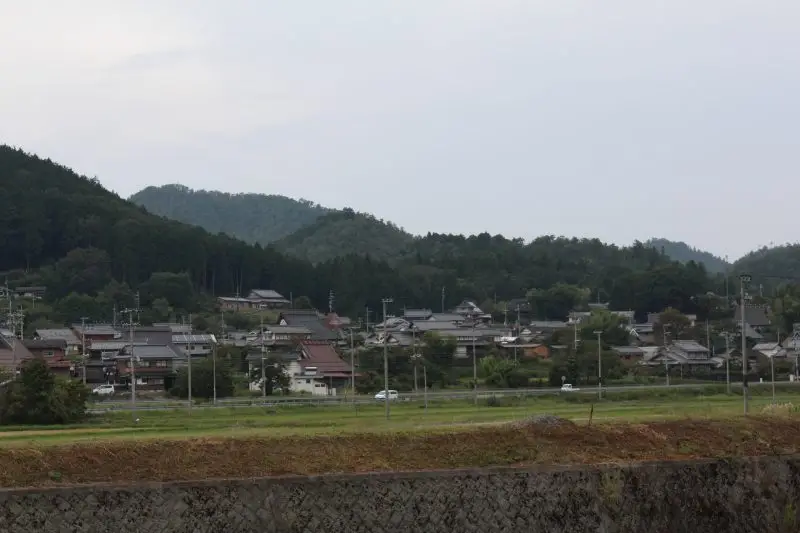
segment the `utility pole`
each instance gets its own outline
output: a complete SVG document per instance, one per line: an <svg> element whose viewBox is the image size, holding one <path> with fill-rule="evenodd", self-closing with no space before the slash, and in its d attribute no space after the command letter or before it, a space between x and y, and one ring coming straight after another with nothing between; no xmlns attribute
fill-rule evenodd
<svg viewBox="0 0 800 533"><path fill-rule="evenodd" d="M13 377L16 378L18 370L17 353L17 344L19 340L24 338L24 314L21 310L15 311L9 311L9 319L12 330L12 359Z"/></svg>
<svg viewBox="0 0 800 533"><path fill-rule="evenodd" d="M726 349L726 371L727 393L731 395L730 365L730 361L731 357L730 350L730 335L726 330L724 333L725 337Z"/></svg>
<svg viewBox="0 0 800 533"><path fill-rule="evenodd" d="M212 369L213 391L213 405L217 405L217 394L216 371L217 345L218 342L216 337L212 337Z"/></svg>
<svg viewBox="0 0 800 533"><path fill-rule="evenodd" d="M602 358L601 360L602 352L602 346L601 341L602 331L597 330L593 332L597 335L598 349L598 399L602 399Z"/></svg>
<svg viewBox="0 0 800 533"><path fill-rule="evenodd" d="M365 307L365 330L368 336L369 332L369 318L371 311L369 307L367 307L369 306Z"/></svg>
<svg viewBox="0 0 800 533"><path fill-rule="evenodd" d="M131 406L134 419L135 419L136 405L136 381L135 366L136 360L134 350L134 337L136 322L136 317L138 313L139 297L137 292L134 308L127 308L121 311L122 315L128 314L129 341L130 359L129 363L130 367Z"/></svg>
<svg viewBox="0 0 800 533"><path fill-rule="evenodd" d="M445 311L445 301L446 289L443 285L441 295L441 312L444 313Z"/></svg>
<svg viewBox="0 0 800 533"><path fill-rule="evenodd" d="M413 375L414 385L414 392L417 393L418 391L417 362L416 364L416 339L415 330L416 329L412 328L412 354L414 357Z"/></svg>
<svg viewBox="0 0 800 533"><path fill-rule="evenodd" d="M260 335L261 357L261 378L262 398L264 403L266 403L266 391L265 368L265 347L264 338L263 315L260 322Z"/></svg>
<svg viewBox="0 0 800 533"><path fill-rule="evenodd" d="M478 404L477 374L477 368L476 345L476 338L475 323L473 319L472 332L472 345L473 367L473 377L474 399L474 404L476 408Z"/></svg>
<svg viewBox="0 0 800 533"><path fill-rule="evenodd" d="M87 382L87 375L86 362L87 358L86 349L86 339L85 335L86 323L87 317L81 317L81 344L82 352L81 356L82 368L82 381L85 386Z"/></svg>
<svg viewBox="0 0 800 533"><path fill-rule="evenodd" d="M192 357L191 353L192 349L192 342L193 338L192 331L192 319L191 314L188 315L189 333L186 348L187 361L188 369L188 408L191 414L192 408Z"/></svg>
<svg viewBox="0 0 800 533"><path fill-rule="evenodd" d="M386 330L385 328L387 317L387 304L392 303L394 299L390 298L382 298L383 312L383 322L384 326L383 345L384 378L385 413L386 420L390 420L390 402L389 385L388 362L388 350Z"/></svg>
<svg viewBox="0 0 800 533"><path fill-rule="evenodd" d="M746 333L745 329L746 323L745 285L751 281L751 276L747 274L742 274L739 276L740 282L740 295L741 317L741 332L742 354L743 389L743 401L744 415L747 416L748 412L748 397L747 354Z"/></svg>
<svg viewBox="0 0 800 533"><path fill-rule="evenodd" d="M355 402L355 381L354 358L355 349L354 344L354 338L353 329L351 326L350 331L350 354L351 376L351 388L354 400Z"/></svg>

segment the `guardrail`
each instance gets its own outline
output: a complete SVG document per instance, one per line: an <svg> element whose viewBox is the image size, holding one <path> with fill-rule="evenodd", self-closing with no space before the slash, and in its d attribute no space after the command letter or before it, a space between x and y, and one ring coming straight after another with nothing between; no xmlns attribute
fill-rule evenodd
<svg viewBox="0 0 800 533"><path fill-rule="evenodd" d="M266 407L284 407L306 405L357 405L380 404L384 400L377 400L372 396L366 395L352 396L275 396L243 398L239 397L218 399L215 404L210 402L193 403L193 408L203 409L208 408ZM421 402L425 400L431 401L473 399L476 394L474 390L449 390L412 393L401 393L393 402ZM525 397L562 394L561 388L528 388L526 389L500 389L490 390L478 389L477 394L479 400L495 397ZM646 390L679 389L699 389L720 384L634 385L624 385L603 387L603 392L620 392ZM168 410L187 409L189 405L187 400L160 399L156 400L137 399L135 410ZM130 401L107 400L95 402L88 407L90 413L104 413L118 411L129 411L134 409ZM563 393L571 395L597 395L597 387L590 387ZM771 385L771 382L754 382L749 385L755 387ZM800 386L800 382L781 382L780 386ZM733 383L732 388L741 388L741 383Z"/></svg>

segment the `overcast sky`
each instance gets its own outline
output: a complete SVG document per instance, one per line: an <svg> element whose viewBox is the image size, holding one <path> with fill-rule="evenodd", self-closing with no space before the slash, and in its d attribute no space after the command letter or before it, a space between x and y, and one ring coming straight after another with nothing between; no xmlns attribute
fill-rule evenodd
<svg viewBox="0 0 800 533"><path fill-rule="evenodd" d="M800 199L800 3L795 0L392 0L157 0L0 0L0 140L51 158L90 176L125 197L146 186L178 182L193 188L280 194L373 213L413 232L498 233L529 238L544 234L588 236L623 244L657 235L683 241L732 259L756 246L797 241L797 206Z"/></svg>

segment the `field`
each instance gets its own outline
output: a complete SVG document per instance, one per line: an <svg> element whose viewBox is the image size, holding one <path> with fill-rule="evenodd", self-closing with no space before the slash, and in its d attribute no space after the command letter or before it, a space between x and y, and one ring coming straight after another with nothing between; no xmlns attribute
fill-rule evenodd
<svg viewBox="0 0 800 533"><path fill-rule="evenodd" d="M743 418L741 395L705 394L702 390L654 394L641 398L620 394L598 403L588 396L566 398L536 397L480 403L477 407L464 400L443 401L425 408L418 403L394 404L390 421L385 419L382 405L266 408L234 408L125 412L100 416L83 425L65 428L5 428L0 434L0 487L97 482L123 482L388 470L433 469L495 465L589 463L800 452L800 418L790 404L800 404L800 393L783 389L776 398L781 407L770 410L771 398L765 389L751 399L751 417ZM546 413L570 421L555 425L531 422L532 417Z"/></svg>

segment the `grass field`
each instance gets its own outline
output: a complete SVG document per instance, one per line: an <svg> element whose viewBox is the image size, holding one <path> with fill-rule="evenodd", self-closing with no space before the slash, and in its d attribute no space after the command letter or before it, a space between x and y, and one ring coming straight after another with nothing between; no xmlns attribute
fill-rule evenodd
<svg viewBox="0 0 800 533"><path fill-rule="evenodd" d="M385 419L382 405L266 408L237 408L126 412L103 415L81 425L64 428L5 428L0 433L0 487L95 482L123 482L391 470L407 470L504 465L618 462L800 452L800 416L790 404L800 405L800 393L785 389L778 394L779 413L765 413L772 400L767 390L756 393L750 402L752 417L742 418L742 396L684 391L669 391L648 396L620 394L598 403L588 396L505 399L493 406L458 400L430 404L427 411L418 403L395 403L390 421ZM547 413L572 421L554 428L530 423L530 416Z"/></svg>

